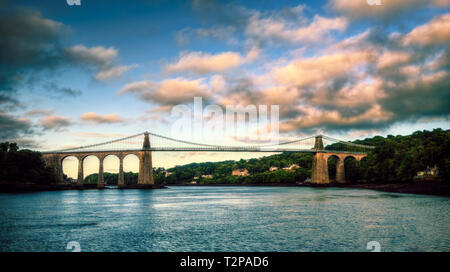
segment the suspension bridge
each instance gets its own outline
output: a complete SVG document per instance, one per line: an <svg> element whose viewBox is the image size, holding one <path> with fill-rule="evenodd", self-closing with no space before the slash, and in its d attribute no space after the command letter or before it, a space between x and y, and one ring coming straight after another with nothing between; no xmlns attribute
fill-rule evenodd
<svg viewBox="0 0 450 272"><path fill-rule="evenodd" d="M110 154L119 157L119 177L118 183L119 187L125 187L123 169L123 160L126 155L133 154L139 158L138 184L147 185L153 184L152 152L174 152L193 151L216 152L301 152L314 154L311 182L318 184L325 184L330 182L328 172L327 159L332 156L337 157L336 182L345 183L344 161L347 157L352 157L359 161L366 156L368 151L375 147L336 139L323 135L317 135L299 139L294 139L282 142L256 145L249 143L241 143L234 145L218 145L196 142L173 138L149 132L141 133L122 138L96 144L42 152L45 163L53 168L59 179L63 180L62 162L67 156L72 156L78 159L78 184L82 185L84 177L83 170L83 160L90 155L99 158L98 188L104 188L103 169L103 159Z"/></svg>

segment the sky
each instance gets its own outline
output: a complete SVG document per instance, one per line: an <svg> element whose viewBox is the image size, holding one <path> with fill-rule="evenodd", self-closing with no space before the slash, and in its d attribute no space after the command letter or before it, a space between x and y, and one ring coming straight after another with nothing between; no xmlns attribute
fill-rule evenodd
<svg viewBox="0 0 450 272"><path fill-rule="evenodd" d="M194 97L202 97L203 106L217 105L224 109L230 105L279 105L279 138L291 138L322 134L345 140L352 140L380 135L406 135L418 130L438 128L449 129L450 104L449 69L450 19L450 0L381 0L381 5L369 5L377 1L358 0L288 1L225 1L203 0L181 1L123 1L81 0L81 5L69 5L65 0L43 1L0 1L0 141L16 141L21 147L37 150L51 150L96 143L148 131L162 135L186 139L191 135L174 135L173 127L177 120L172 114L172 109L181 104L193 109ZM166 167L196 161L213 161L254 157L255 154L198 153L154 154L154 166ZM214 137L207 137L201 142L218 143ZM99 166L89 163L92 172ZM220 142L232 143L231 137ZM136 169L135 163L130 162L130 169Z"/></svg>

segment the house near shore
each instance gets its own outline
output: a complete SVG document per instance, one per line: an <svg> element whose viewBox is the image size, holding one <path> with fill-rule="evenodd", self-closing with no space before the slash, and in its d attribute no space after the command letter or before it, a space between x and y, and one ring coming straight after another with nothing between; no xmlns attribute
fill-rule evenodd
<svg viewBox="0 0 450 272"><path fill-rule="evenodd" d="M232 173L233 176L249 176L249 173L247 169L235 169L237 170L233 170Z"/></svg>
<svg viewBox="0 0 450 272"><path fill-rule="evenodd" d="M431 177L435 177L439 176L439 171L437 166L435 165L434 167L430 167L428 166L425 170L417 172L416 178Z"/></svg>
<svg viewBox="0 0 450 272"><path fill-rule="evenodd" d="M76 183L79 181L77 179L69 178L66 180L70 183Z"/></svg>
<svg viewBox="0 0 450 272"><path fill-rule="evenodd" d="M298 164L293 164L288 167L284 167L283 170L290 171L295 171L295 169L300 168Z"/></svg>
<svg viewBox="0 0 450 272"><path fill-rule="evenodd" d="M269 168L269 171L272 171L270 172L278 170L278 167L274 166L273 166Z"/></svg>
<svg viewBox="0 0 450 272"><path fill-rule="evenodd" d="M213 175L203 175L200 177L207 179L212 179L213 177Z"/></svg>

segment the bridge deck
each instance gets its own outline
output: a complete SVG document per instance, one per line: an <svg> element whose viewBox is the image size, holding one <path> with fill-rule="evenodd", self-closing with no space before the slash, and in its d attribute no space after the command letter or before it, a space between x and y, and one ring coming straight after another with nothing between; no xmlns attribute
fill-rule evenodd
<svg viewBox="0 0 450 272"><path fill-rule="evenodd" d="M268 152L272 153L287 152L312 153L312 154L320 152L331 153L337 153L360 154L366 154L367 152L350 151L326 150L299 149L285 149L257 148L223 148L219 149L211 148L201 148L195 147L197 148L152 148L143 150L143 149L114 150L94 151L84 150L86 151L61 151L40 152L43 154L71 154L94 153L117 153L121 152L125 153L130 152L149 151L166 152L189 152L193 151L214 152Z"/></svg>

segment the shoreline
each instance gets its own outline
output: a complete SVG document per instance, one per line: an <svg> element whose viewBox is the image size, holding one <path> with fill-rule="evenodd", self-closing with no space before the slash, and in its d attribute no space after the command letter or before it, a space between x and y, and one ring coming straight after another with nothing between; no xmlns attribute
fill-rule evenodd
<svg viewBox="0 0 450 272"><path fill-rule="evenodd" d="M432 181L428 181L401 183L370 183L348 184L335 183L325 184L312 184L308 183L292 184L275 183L257 184L169 184L166 186L253 186L276 187L299 187L322 188L344 188L365 189L372 190L395 193L399 193L418 194L450 197L450 184L442 180L434 180Z"/></svg>
<svg viewBox="0 0 450 272"><path fill-rule="evenodd" d="M166 186L253 186L276 187L299 187L322 188L343 188L366 189L386 192L399 193L419 194L426 195L443 196L450 197L450 184L442 180L435 180L431 181L415 181L404 183L370 183L348 184L331 183L329 184L313 184L307 183L291 184L277 183L255 184L160 184L142 185L140 184L130 185L120 188L100 188L103 190L111 190L142 189L146 190L153 189L163 189L168 187ZM99 189L96 184L86 184L81 186L77 184L54 184L50 185L28 184L18 184L4 183L0 185L0 193L21 193L47 191L78 190L86 190Z"/></svg>

